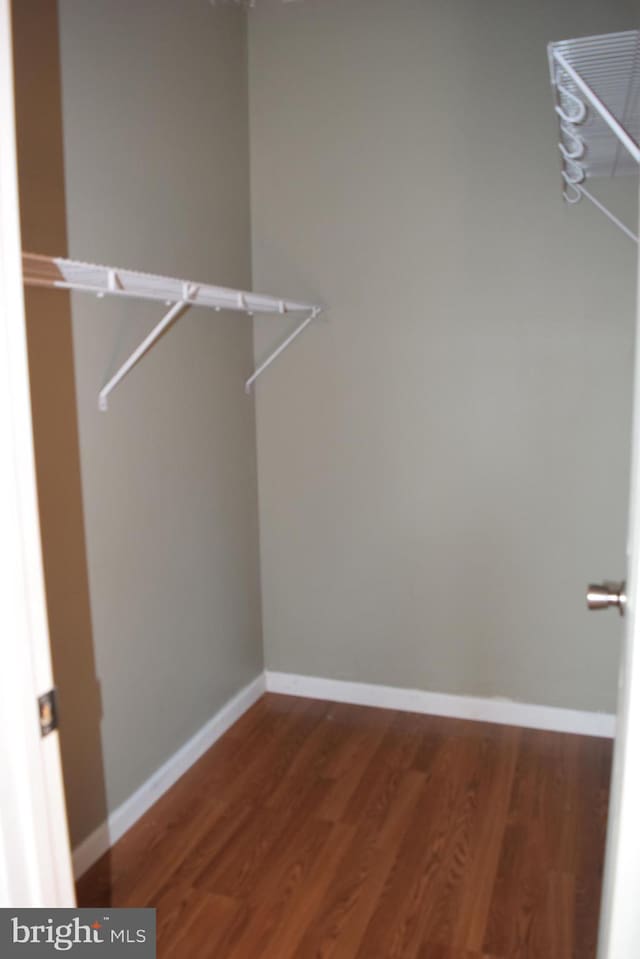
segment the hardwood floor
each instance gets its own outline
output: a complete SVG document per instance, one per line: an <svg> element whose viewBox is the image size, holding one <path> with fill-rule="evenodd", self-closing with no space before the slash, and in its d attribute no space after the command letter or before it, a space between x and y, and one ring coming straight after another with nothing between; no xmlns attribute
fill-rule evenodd
<svg viewBox="0 0 640 959"><path fill-rule="evenodd" d="M592 959L595 953L612 744L605 740L395 712L267 694L79 881L78 905L156 906L159 956L216 959L548 959Z"/></svg>

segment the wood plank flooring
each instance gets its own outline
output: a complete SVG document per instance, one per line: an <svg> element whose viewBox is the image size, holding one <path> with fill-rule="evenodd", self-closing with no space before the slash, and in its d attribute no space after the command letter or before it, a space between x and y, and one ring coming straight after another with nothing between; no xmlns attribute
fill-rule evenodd
<svg viewBox="0 0 640 959"><path fill-rule="evenodd" d="M82 878L78 886L79 906L156 906L159 956L212 959L593 959L595 954L612 745L606 740L439 718L267 694Z"/></svg>

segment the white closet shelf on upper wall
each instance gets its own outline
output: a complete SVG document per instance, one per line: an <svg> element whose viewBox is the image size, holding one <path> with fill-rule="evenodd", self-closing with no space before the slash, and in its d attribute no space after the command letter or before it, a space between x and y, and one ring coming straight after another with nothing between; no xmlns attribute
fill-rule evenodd
<svg viewBox="0 0 640 959"><path fill-rule="evenodd" d="M559 148L562 156L563 197L569 204L577 203L584 195L629 237L637 242L639 237L590 192L583 183L589 179L638 173L640 161L640 30L631 31L553 42L548 47L550 70L560 128Z"/></svg>
<svg viewBox="0 0 640 959"><path fill-rule="evenodd" d="M239 311L251 316L257 313L281 314L302 313L308 314L286 339L274 350L246 381L245 390L249 392L253 383L261 374L322 311L320 306L277 297L119 268L85 263L68 259L22 253L23 280L27 285L88 292L100 297L107 295L161 301L171 308L120 368L103 387L99 394L99 408L104 411L108 408L108 396L148 351L171 324L193 306L204 306L218 311L225 310Z"/></svg>

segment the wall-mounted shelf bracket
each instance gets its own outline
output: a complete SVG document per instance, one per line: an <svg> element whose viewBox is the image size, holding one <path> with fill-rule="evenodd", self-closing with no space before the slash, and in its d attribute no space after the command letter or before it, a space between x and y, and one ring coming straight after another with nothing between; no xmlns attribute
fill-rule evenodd
<svg viewBox="0 0 640 959"><path fill-rule="evenodd" d="M308 314L302 322L258 368L246 382L245 388L248 393L253 383L293 341L323 310L320 306L261 294L118 268L97 265L59 258L23 253L22 261L24 282L28 285L94 293L99 299L105 295L162 301L170 308L162 319L100 391L98 403L100 411L108 410L108 396L152 347L169 327L192 306L203 306L218 312L222 310L241 312L251 317L257 314L278 314L301 313Z"/></svg>
<svg viewBox="0 0 640 959"><path fill-rule="evenodd" d="M638 173L640 162L640 30L622 32L549 43L548 52L551 80L556 102L555 109L560 121L560 140L558 144L562 158L563 196L567 203L575 204L584 196L629 238L638 243L638 235L617 217L583 185L586 179Z"/></svg>
<svg viewBox="0 0 640 959"><path fill-rule="evenodd" d="M310 313L293 331L259 366L245 384L245 393L250 393L252 385L259 377L277 358L307 327L320 314L321 310L319 307L314 307Z"/></svg>
<svg viewBox="0 0 640 959"><path fill-rule="evenodd" d="M137 364L169 327L188 310L191 304L183 300L176 303L171 308L114 375L108 381L100 391L98 401L99 409L105 413L108 409L108 397L113 390Z"/></svg>
<svg viewBox="0 0 640 959"><path fill-rule="evenodd" d="M622 231L630 239L636 243L640 242L639 236L621 220L617 217L599 200L581 183L573 183L567 177L565 171L562 172L567 186L563 194L564 198L568 204L573 205L583 197L587 198L600 212ZM569 195L568 190L573 190L573 196Z"/></svg>

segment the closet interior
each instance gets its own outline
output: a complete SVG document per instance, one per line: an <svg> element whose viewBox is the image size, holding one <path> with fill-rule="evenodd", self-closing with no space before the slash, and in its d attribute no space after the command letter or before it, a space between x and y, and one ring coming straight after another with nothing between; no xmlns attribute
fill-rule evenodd
<svg viewBox="0 0 640 959"><path fill-rule="evenodd" d="M13 0L13 36L24 281L42 541L69 827L80 905L148 905L158 909L159 955L403 957L421 959L595 956L622 632L617 617L593 617L585 607L584 586L600 574L624 575L630 459L640 143L640 34L633 0L513 4L505 0L257 0L247 3L200 0Z"/></svg>

